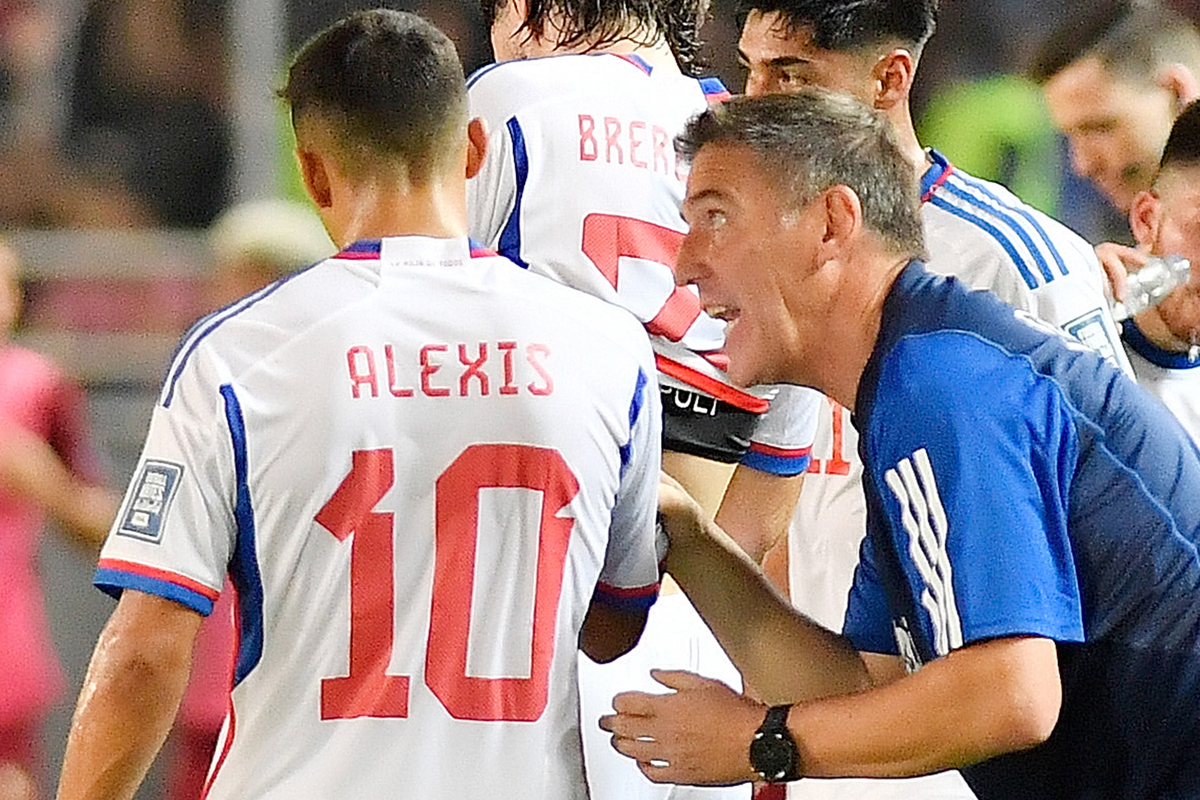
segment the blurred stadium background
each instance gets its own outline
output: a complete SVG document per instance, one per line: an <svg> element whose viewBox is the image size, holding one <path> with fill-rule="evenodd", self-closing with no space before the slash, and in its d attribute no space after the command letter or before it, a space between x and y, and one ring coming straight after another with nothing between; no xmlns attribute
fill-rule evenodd
<svg viewBox="0 0 1200 800"><path fill-rule="evenodd" d="M216 257L207 227L232 204L267 198L300 198L286 122L274 93L291 52L309 36L348 11L389 3L347 0L0 0L0 225L21 256L26 307L16 340L55 358L87 387L94 437L108 461L113 486L123 486L133 468L159 384L177 338L208 308ZM915 114L922 121L923 139L975 174L1006 182L1029 201L1059 215L1094 241L1121 233L1125 227L1066 169L1063 145L1051 130L1037 90L1018 76L1049 29L1090 12L1090 0L943 0L940 23L919 74ZM46 731L50 774L56 774L69 717L95 637L113 605L90 586L89 559L63 547L60 537L45 537L41 558L56 641L72 683ZM472 0L424 0L390 5L424 13L455 39L468 73L492 59L480 12ZM707 71L739 90L734 0L715 0L705 29ZM160 782L150 779L138 797L157 798ZM1200 0L1174 3L1197 19Z"/></svg>

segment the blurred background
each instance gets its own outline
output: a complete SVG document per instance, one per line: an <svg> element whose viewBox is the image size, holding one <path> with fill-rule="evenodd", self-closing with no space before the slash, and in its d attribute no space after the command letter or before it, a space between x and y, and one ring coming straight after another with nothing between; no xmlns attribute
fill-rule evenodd
<svg viewBox="0 0 1200 800"><path fill-rule="evenodd" d="M122 489L135 464L158 386L177 339L199 316L248 289L244 269L271 270L261 265L229 265L246 254L246 229L277 228L284 238L263 247L289 249L289 257L316 260L331 251L312 218L293 223L254 215L213 227L226 210L265 200L301 200L284 113L274 94L290 55L309 36L349 11L382 4L350 0L0 0L0 227L19 256L25 307L14 340L54 359L86 388L91 429L114 487ZM1069 172L1064 145L1052 130L1037 89L1019 76L1048 30L1090 14L1089 0L943 0L938 28L920 68L914 110L924 143L936 147L973 174L1005 182L1028 202L1057 215L1093 242L1128 234L1123 221ZM58 703L46 731L45 790L52 789L75 696L96 635L114 604L90 586L92 558L62 545L62 537L44 536L39 560L55 641L71 686ZM470 0L430 0L391 5L426 14L455 40L468 73L492 59L480 12ZM715 0L705 33L707 70L738 92L744 79L736 63L737 32L732 0ZM138 797L158 798L162 782L159 770ZM1197 20L1200 0L1173 3Z"/></svg>

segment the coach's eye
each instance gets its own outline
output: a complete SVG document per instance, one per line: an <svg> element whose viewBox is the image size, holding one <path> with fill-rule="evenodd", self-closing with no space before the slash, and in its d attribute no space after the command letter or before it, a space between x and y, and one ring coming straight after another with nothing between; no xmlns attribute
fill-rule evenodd
<svg viewBox="0 0 1200 800"><path fill-rule="evenodd" d="M714 209L707 211L705 217L707 225L710 229L717 229L721 227L726 223L727 219L725 212L719 210Z"/></svg>
<svg viewBox="0 0 1200 800"><path fill-rule="evenodd" d="M786 69L781 71L781 75L780 82L785 85L806 85L808 82L804 76L797 70L788 70Z"/></svg>

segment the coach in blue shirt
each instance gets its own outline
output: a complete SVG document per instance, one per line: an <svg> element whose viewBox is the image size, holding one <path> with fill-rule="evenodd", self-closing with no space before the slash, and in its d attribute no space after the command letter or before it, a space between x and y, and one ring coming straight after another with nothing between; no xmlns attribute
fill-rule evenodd
<svg viewBox="0 0 1200 800"><path fill-rule="evenodd" d="M868 530L841 637L794 613L676 486L664 485L662 512L671 541L668 565L766 705L687 672L656 673L671 695L623 694L601 725L613 732L614 745L654 780L697 784L841 776L905 776L958 766L980 798L1200 798L1200 454L1171 414L1116 369L1078 342L995 299L924 271L920 225L911 173L881 118L849 99L812 92L796 96L743 99L697 117L679 143L693 163L684 210L691 228L679 256L678 278L695 284L708 311L726 320L730 374L738 383L788 382L814 386L853 410L866 472Z"/></svg>

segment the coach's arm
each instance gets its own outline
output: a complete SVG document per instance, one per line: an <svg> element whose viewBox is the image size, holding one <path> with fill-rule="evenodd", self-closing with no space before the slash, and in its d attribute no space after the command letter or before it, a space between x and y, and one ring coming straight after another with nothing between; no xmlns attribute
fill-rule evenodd
<svg viewBox="0 0 1200 800"><path fill-rule="evenodd" d="M967 764L1044 742L1056 724L1061 698L1055 643L1038 637L1003 638L966 646L908 676L897 657L857 653L846 640L800 615L766 583L756 568L671 485L664 485L662 511L671 540L667 564L749 683L771 704L792 703L788 726L797 742L805 776L909 776ZM676 692L665 696L626 692L615 699L616 714L602 719L602 726L614 733L614 747L639 761L644 774L656 781L706 784L751 780L748 744L765 715L766 705L737 694L723 684L684 672L663 672L655 677Z"/></svg>
<svg viewBox="0 0 1200 800"><path fill-rule="evenodd" d="M73 718L57 794L58 800L122 800L132 798L168 733L187 684L196 634L203 616L171 600L127 589L101 634L93 654Z"/></svg>

